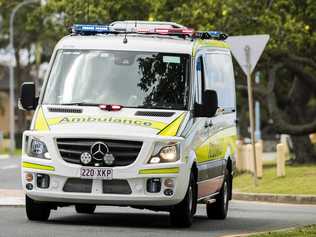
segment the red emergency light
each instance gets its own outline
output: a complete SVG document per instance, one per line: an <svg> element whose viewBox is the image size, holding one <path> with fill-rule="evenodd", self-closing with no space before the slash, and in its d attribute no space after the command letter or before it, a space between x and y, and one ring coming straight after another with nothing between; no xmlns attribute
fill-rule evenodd
<svg viewBox="0 0 316 237"><path fill-rule="evenodd" d="M124 106L112 104L100 104L99 107L101 110L114 111L120 111L123 107Z"/></svg>
<svg viewBox="0 0 316 237"><path fill-rule="evenodd" d="M165 35L187 35L191 36L194 34L194 30L189 28L173 28L168 27L164 28L155 28L151 29L141 28L137 29L137 33L146 33L150 34L151 33Z"/></svg>

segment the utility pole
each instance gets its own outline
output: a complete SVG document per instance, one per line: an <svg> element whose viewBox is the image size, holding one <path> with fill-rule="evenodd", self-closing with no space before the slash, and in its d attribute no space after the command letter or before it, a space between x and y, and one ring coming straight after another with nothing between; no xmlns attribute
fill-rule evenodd
<svg viewBox="0 0 316 237"><path fill-rule="evenodd" d="M251 140L252 146L252 151L254 162L254 182L256 187L258 185L257 172L257 166L256 151L255 146L256 142L255 135L255 121L253 103L253 94L251 76L251 71L252 65L251 67L250 52L250 46L248 45L246 45L244 49L245 51L247 65L248 69L247 74L247 79L248 99L250 123Z"/></svg>
<svg viewBox="0 0 316 237"><path fill-rule="evenodd" d="M9 47L8 45L9 52L11 56L11 62L9 66L9 84L10 90L9 88L10 109L9 114L10 114L9 118L10 136L10 155L12 156L14 155L15 147L16 147L15 138L15 91L14 66L15 53L14 42L14 22L15 16L18 10L22 7L29 4L37 3L41 2L38 0L27 0L18 4L12 11L10 17L9 39Z"/></svg>
<svg viewBox="0 0 316 237"><path fill-rule="evenodd" d="M0 17L0 33L2 30L3 18L1 14Z"/></svg>
<svg viewBox="0 0 316 237"><path fill-rule="evenodd" d="M256 126L255 132L255 136L257 141L260 140L261 140L261 128L260 123L261 125L260 120L260 103L259 101L255 101L255 128ZM255 77L255 82L258 86L260 82L260 72L258 72L260 71L256 72Z"/></svg>

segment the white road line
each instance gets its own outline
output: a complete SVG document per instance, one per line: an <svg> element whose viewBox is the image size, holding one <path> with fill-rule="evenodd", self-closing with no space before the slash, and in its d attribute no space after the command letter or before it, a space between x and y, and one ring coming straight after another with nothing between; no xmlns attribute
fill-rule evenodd
<svg viewBox="0 0 316 237"><path fill-rule="evenodd" d="M11 165L3 166L1 167L0 165L0 170L13 169L17 168L20 166L18 165L14 164L16 165Z"/></svg>

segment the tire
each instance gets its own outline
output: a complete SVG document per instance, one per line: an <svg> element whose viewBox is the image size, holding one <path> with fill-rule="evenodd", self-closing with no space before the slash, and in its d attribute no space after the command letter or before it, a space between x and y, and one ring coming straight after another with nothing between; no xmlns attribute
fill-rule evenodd
<svg viewBox="0 0 316 237"><path fill-rule="evenodd" d="M170 221L172 226L184 228L189 227L192 225L193 217L196 211L197 201L197 186L195 178L193 174L191 172L190 179L190 180L186 194L183 200L178 204L174 206L170 212Z"/></svg>
<svg viewBox="0 0 316 237"><path fill-rule="evenodd" d="M229 202L229 195L231 186L230 184L230 180L228 174L228 172L226 172L225 178L219 194L215 199L216 199L216 202L214 203L207 203L206 206L207 215L209 219L224 219L227 217Z"/></svg>
<svg viewBox="0 0 316 237"><path fill-rule="evenodd" d="M26 195L25 197L26 209L26 214L28 219L32 221L47 221L50 215L51 208L47 205L49 204L42 203L38 203L33 200Z"/></svg>
<svg viewBox="0 0 316 237"><path fill-rule="evenodd" d="M96 208L96 205L84 204L77 204L79 205L75 205L75 209L77 213L84 214L93 214Z"/></svg>

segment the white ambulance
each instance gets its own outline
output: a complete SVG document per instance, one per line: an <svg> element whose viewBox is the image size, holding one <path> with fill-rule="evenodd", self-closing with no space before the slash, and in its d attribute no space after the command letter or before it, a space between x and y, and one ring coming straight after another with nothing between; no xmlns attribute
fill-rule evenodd
<svg viewBox="0 0 316 237"><path fill-rule="evenodd" d="M34 83L30 82L22 84L20 104L24 110L35 110L34 116L30 129L23 133L22 181L26 196L26 213L30 220L47 220L52 209L73 205L78 213L93 213L97 205L127 206L170 212L171 225L182 227L190 227L198 203L205 203L208 218L225 219L228 209L228 203L232 196L232 186L236 132L235 87L231 53L225 40L228 36L220 32L198 32L174 23L166 22L126 22L113 22L109 25L73 25L70 34L59 41L54 50L47 75L39 96L37 96Z"/></svg>

